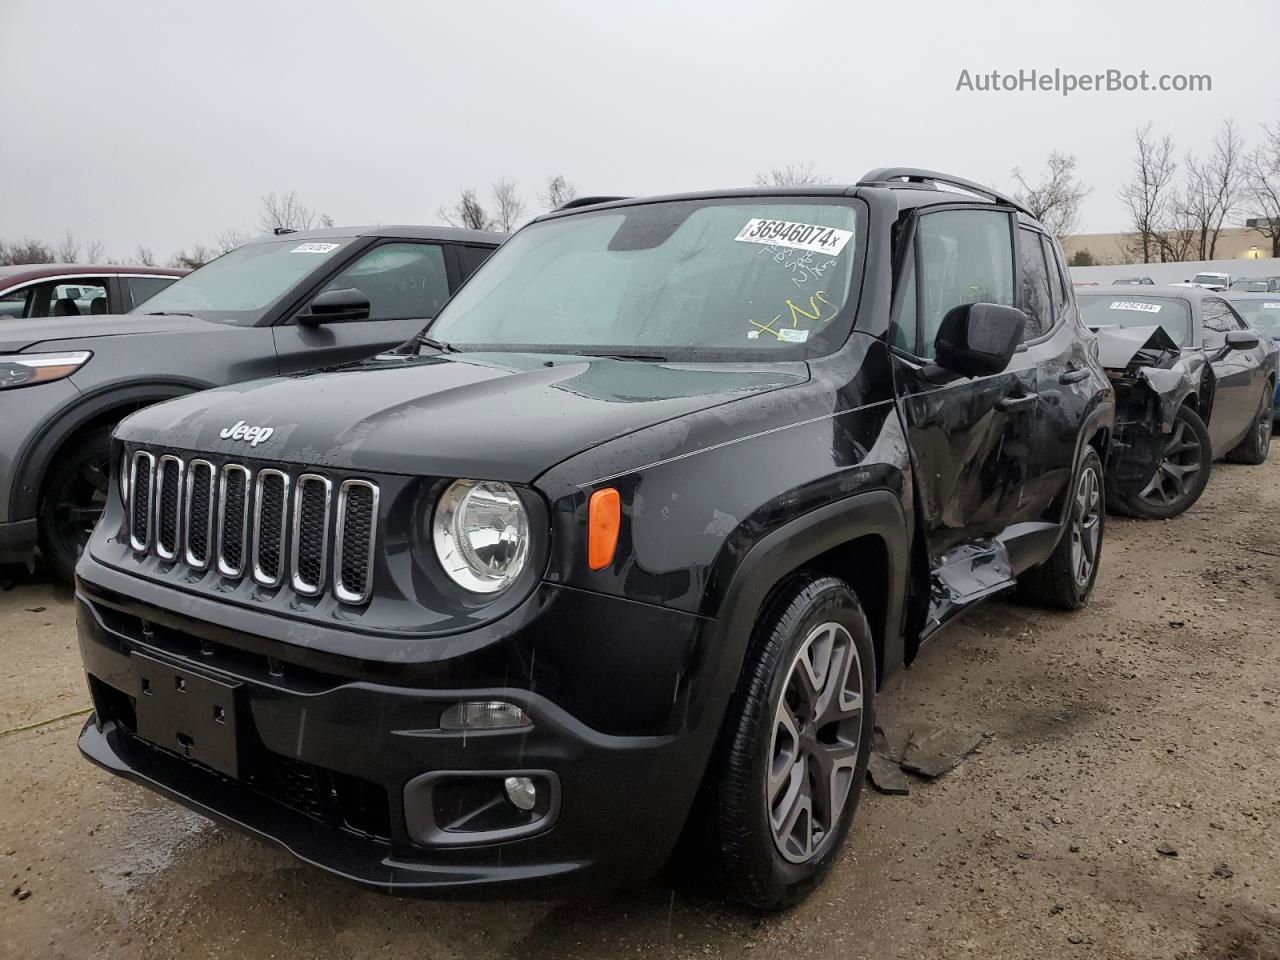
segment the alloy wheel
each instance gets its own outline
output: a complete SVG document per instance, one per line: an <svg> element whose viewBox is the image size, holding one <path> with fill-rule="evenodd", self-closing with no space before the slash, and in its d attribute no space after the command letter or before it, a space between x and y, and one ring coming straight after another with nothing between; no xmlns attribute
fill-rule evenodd
<svg viewBox="0 0 1280 960"><path fill-rule="evenodd" d="M1070 532L1072 572L1078 586L1083 588L1088 586L1097 562L1101 538L1101 481L1094 469L1086 468L1082 473L1076 492L1076 506Z"/></svg>
<svg viewBox="0 0 1280 960"><path fill-rule="evenodd" d="M1257 426L1258 434L1258 448L1263 458L1267 457L1271 440L1275 415L1274 396L1274 387L1269 383L1264 385L1264 393Z"/></svg>
<svg viewBox="0 0 1280 960"><path fill-rule="evenodd" d="M824 849L824 841L833 835L851 791L860 742L864 698L861 663L853 638L844 626L828 621L811 630L790 665L774 718L765 800L774 842L780 854L793 864L811 861Z"/></svg>
<svg viewBox="0 0 1280 960"><path fill-rule="evenodd" d="M54 509L55 537L77 556L87 542L94 527L103 513L107 502L109 461L85 460L57 493L57 498Z"/></svg>
<svg viewBox="0 0 1280 960"><path fill-rule="evenodd" d="M1183 420L1178 420L1172 435L1161 455L1161 459L1150 481L1139 494L1140 498L1158 506L1169 506L1176 503L1187 495L1192 486L1195 475L1201 470L1202 448L1194 433Z"/></svg>

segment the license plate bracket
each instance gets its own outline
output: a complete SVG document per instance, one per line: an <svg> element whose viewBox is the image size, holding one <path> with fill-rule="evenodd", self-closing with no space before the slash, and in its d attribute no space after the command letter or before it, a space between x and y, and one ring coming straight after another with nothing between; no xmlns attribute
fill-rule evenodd
<svg viewBox="0 0 1280 960"><path fill-rule="evenodd" d="M136 702L137 734L145 740L235 778L240 776L239 768L236 701L239 683L228 682L178 667L135 651L130 658L140 687Z"/></svg>

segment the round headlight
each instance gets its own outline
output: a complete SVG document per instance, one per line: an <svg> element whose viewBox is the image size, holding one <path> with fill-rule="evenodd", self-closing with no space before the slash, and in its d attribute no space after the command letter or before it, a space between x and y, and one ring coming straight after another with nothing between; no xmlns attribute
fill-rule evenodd
<svg viewBox="0 0 1280 960"><path fill-rule="evenodd" d="M528 516L515 490L507 484L499 482L460 480L451 484L444 492L436 508L432 526L435 549L445 572L459 585L472 592L488 594L498 592L511 584L524 568L528 556L530 531Z"/></svg>

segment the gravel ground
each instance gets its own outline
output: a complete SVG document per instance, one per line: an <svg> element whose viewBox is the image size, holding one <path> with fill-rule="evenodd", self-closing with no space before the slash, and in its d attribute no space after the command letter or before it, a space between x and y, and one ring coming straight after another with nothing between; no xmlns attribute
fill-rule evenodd
<svg viewBox="0 0 1280 960"><path fill-rule="evenodd" d="M1176 521L1146 523L1110 518L1099 584L1091 607L1077 615L1050 614L1000 601L989 603L939 638L881 694L880 720L897 736L914 724L932 724L984 735L980 750L933 784L913 780L910 797L867 795L840 861L816 896L785 916L762 917L694 895L679 878L663 878L637 890L566 901L404 901L354 889L107 775L80 759L74 744L87 698L77 658L70 597L46 582L15 573L0 599L6 694L0 701L0 867L9 884L0 901L0 958L426 958L801 957L1280 958L1280 736L1280 536L1280 456L1260 468L1219 464L1203 501Z"/></svg>

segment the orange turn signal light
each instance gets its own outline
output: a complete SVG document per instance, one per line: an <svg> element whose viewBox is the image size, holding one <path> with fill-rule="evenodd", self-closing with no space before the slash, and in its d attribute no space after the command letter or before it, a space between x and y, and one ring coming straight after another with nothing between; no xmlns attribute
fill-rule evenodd
<svg viewBox="0 0 1280 960"><path fill-rule="evenodd" d="M588 516L588 557L589 567L593 570L603 569L612 563L617 543L620 526L620 495L617 489L605 488L596 491L590 496Z"/></svg>

